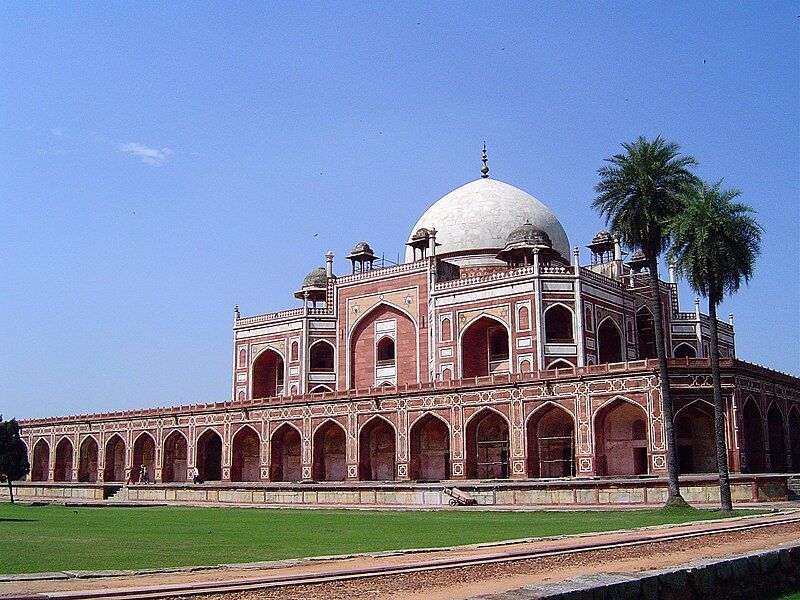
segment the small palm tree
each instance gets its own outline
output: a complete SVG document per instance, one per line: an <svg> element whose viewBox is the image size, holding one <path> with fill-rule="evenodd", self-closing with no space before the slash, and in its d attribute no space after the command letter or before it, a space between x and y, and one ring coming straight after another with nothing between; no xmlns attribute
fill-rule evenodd
<svg viewBox="0 0 800 600"><path fill-rule="evenodd" d="M668 477L669 481L667 505L681 505L686 504L680 493L673 423L673 408L670 394L669 375L665 348L662 303L658 272L659 258L668 246L670 236L669 223L682 209L680 193L686 186L694 184L697 178L688 169L697 163L691 156L679 156L679 146L657 137L652 141L640 136L635 142L622 144L626 152L606 159L609 164L598 169L600 180L595 189L598 194L592 206L602 214L611 230L628 249L642 251L646 258L650 276L650 306L654 319L657 355L659 364L659 379L665 427Z"/></svg>
<svg viewBox="0 0 800 600"><path fill-rule="evenodd" d="M721 190L721 181L710 187L706 182L699 182L686 190L682 196L685 205L683 211L672 220L673 245L669 255L693 290L708 299L711 365L715 414L715 431L716 453L719 476L721 509L726 512L732 510L725 431L725 407L721 384L718 344L717 307L725 295L737 292L743 281L748 283L752 276L755 260L759 254L762 229L753 217L754 211L747 205L733 202L741 193L733 189Z"/></svg>

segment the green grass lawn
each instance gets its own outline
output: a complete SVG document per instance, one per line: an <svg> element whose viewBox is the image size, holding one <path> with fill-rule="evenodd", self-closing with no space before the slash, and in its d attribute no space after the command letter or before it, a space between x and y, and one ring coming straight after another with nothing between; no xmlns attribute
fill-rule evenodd
<svg viewBox="0 0 800 600"><path fill-rule="evenodd" d="M0 573L168 567L271 560L302 557L423 547L447 546L500 540L608 530L718 518L719 513L705 510L687 509L625 511L567 512L365 511L165 507L99 508L11 505L3 502L0 506Z"/></svg>

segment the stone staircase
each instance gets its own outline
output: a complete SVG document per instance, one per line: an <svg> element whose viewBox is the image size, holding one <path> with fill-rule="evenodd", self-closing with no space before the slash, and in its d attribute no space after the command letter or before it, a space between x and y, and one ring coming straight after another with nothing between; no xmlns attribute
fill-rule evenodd
<svg viewBox="0 0 800 600"><path fill-rule="evenodd" d="M121 485L105 485L103 492L103 499L108 502L118 502L127 500L127 490L125 486Z"/></svg>
<svg viewBox="0 0 800 600"><path fill-rule="evenodd" d="M788 500L800 500L800 476L790 476L787 481L788 495Z"/></svg>

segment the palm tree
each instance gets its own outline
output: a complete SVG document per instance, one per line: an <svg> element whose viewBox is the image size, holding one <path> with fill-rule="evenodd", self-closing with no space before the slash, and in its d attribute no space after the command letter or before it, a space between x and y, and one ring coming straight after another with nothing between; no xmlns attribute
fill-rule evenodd
<svg viewBox="0 0 800 600"><path fill-rule="evenodd" d="M725 407L721 384L718 344L717 307L725 295L737 292L743 281L748 283L752 276L755 260L760 252L761 228L753 217L754 209L744 204L731 202L741 194L735 189L721 190L721 181L711 186L701 181L686 190L682 196L686 207L672 220L673 245L669 255L694 291L708 299L711 365L713 388L716 454L719 476L721 510L727 512L732 510L725 431Z"/></svg>
<svg viewBox="0 0 800 600"><path fill-rule="evenodd" d="M594 190L599 194L592 206L602 214L611 230L628 249L643 251L650 274L650 307L653 315L659 371L659 379L667 449L668 492L667 505L684 505L685 501L680 493L673 424L673 408L670 394L669 375L665 348L662 303L658 271L660 255L666 250L670 239L669 221L682 210L680 191L697 180L689 169L697 163L691 156L679 156L679 146L657 137L651 142L641 135L635 142L622 144L626 152L606 159L609 164L598 169L600 180Z"/></svg>

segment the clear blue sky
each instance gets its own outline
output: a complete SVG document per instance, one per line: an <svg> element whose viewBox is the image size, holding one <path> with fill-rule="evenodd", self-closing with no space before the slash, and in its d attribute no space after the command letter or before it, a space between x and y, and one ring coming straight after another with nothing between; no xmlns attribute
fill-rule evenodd
<svg viewBox="0 0 800 600"><path fill-rule="evenodd" d="M739 357L798 374L800 308L798 198L798 9L796 3L406 3L16 3L0 6L0 413L19 418L222 400L229 398L233 304L249 315L296 306L291 293L331 248L341 274L349 248L363 238L388 257L396 257L417 217L440 196L479 175L481 141L488 141L492 175L532 193L555 210L574 244L584 246L603 223L589 207L601 161L638 135L663 135L700 160L699 175L742 189L742 199L755 207L766 230L755 280L720 308L735 313ZM684 288L682 308L691 310L693 295Z"/></svg>

